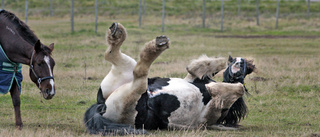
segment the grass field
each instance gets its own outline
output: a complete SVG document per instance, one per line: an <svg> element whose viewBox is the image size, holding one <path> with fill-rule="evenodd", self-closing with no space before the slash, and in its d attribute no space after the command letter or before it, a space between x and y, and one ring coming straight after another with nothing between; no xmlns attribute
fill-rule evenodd
<svg viewBox="0 0 320 137"><path fill-rule="evenodd" d="M245 81L251 95L245 97L249 110L248 116L239 124L243 125L239 131L232 131L196 130L190 131L150 131L149 136L284 136L320 136L320 80L319 76L320 58L319 18L305 19L283 19L278 30L268 27L274 19L266 18L261 26L256 26L252 23L244 21L239 18L234 18L226 21L227 27L224 33L219 32L218 25L205 28L187 23L194 22L201 22L201 19L181 19L169 16L166 20L166 32L161 33L161 19L156 17L145 18L142 28L138 28L137 16L123 16L113 18L99 17L99 22L98 34L94 33L94 21L91 16L76 17L75 32L71 33L69 18L47 17L31 17L27 23L44 44L56 43L53 56L56 62L54 73L56 88L56 96L50 101L43 100L37 89L28 76L28 66L24 65L23 70L24 80L22 84L22 103L21 108L24 127L21 131L15 129L13 108L10 94L0 96L0 136L42 136L92 136L87 134L82 120L85 110L95 102L97 91L100 83L111 67L110 63L104 60L104 52L106 48L105 38L105 31L112 22L120 22L126 26L128 34L127 40L122 47L122 52L136 59L144 43L159 35L166 34L172 42L171 47L160 56L151 67L150 76L171 77L178 77L183 78L186 74L185 66L192 60L201 55L229 57L228 55L245 57L253 60L258 69L256 73L248 76ZM235 36L253 36L272 35L276 38L231 38L227 37L219 38L215 36ZM222 82L222 75L218 74L214 79ZM284 34L287 38L282 37Z"/></svg>

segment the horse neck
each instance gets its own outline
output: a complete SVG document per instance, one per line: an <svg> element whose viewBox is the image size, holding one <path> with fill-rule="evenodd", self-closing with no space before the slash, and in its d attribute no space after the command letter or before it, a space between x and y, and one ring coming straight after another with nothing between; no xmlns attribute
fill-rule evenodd
<svg viewBox="0 0 320 137"><path fill-rule="evenodd" d="M183 79L189 82L193 82L197 77L189 73L188 73L186 77Z"/></svg>
<svg viewBox="0 0 320 137"><path fill-rule="evenodd" d="M11 42L2 42L2 45L1 45L7 56L12 62L25 64L28 65L29 65L32 53L34 49L34 47L30 44L24 40L20 38L19 40L19 38L15 40L17 41ZM8 38L7 40L9 41Z"/></svg>
<svg viewBox="0 0 320 137"><path fill-rule="evenodd" d="M7 17L1 16L0 17L0 23L2 24L0 27L0 43L7 56L12 62L26 64L28 65L30 63L31 55L34 49L34 47L31 42L29 42L21 36L26 35L21 33L20 31L15 29L15 26L10 23L8 23L8 19L5 18Z"/></svg>

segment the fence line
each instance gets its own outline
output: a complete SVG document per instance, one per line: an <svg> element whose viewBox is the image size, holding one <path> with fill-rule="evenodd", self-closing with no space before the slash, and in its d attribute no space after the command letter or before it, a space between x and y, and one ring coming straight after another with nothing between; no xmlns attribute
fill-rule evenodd
<svg viewBox="0 0 320 137"><path fill-rule="evenodd" d="M229 3L233 1L226 1L227 5L223 0L221 0L220 12L221 16L221 21L220 30L223 31L224 23L225 9L227 9L233 6L237 6L237 11L239 17L243 11L241 11L242 5L241 0L237 0L237 3ZM216 1L202 0L202 27L204 28L206 27L207 9L211 10L211 14L215 14L218 12L212 13L212 8L218 7L219 6L212 7L212 2L218 2ZM260 5L265 6L265 3L272 3L272 1L262 1L256 0L256 19L257 25L260 25L260 9ZM170 10L165 11L166 8L173 10L171 5L170 4L167 8L165 5L165 0L163 0L162 3L162 32L164 32L165 22L165 16L166 14L170 14ZM139 0L139 26L141 29L142 21L142 15L144 15L146 10L146 0L143 1L143 8L142 5L142 0ZM95 0L95 7L94 5L95 13L95 32L97 33L98 24L98 20L99 10L98 11L99 4L99 0ZM303 13L298 14L294 13L295 14L286 13L289 15L307 15L307 17L311 17L310 4L310 0L307 0L306 3L307 8L306 9L307 11ZM71 32L74 32L74 0L71 0ZM29 4L33 4L26 0L25 1L25 21L27 24L28 20L28 13L32 12L33 11L29 9ZM277 0L276 15L276 23L275 27L277 30L278 26L279 13L280 7L280 0ZM50 4L49 13L50 16L53 16L54 14L53 0L50 0ZM1 8L5 9L4 8L5 4L5 0L1 0ZM248 12L248 8L246 16L251 16L253 17L252 13ZM101 6L102 10L103 12L104 10L105 9L110 7ZM227 15L231 13L233 11L226 11ZM103 0L102 4L106 4L108 2ZM91 7L87 8L86 6L86 9L92 10L92 8ZM196 12L191 15L197 15L197 10ZM211 5L207 6L207 3L210 3L211 1ZM79 7L76 9L83 9L83 7ZM62 11L64 10L58 9L56 11ZM158 7L153 7L151 6L152 9L156 8ZM244 5L248 7L248 3ZM286 14L282 12L281 13L286 16ZM47 8L42 9L47 11ZM119 12L116 9L115 13ZM265 10L265 8L261 8L262 10ZM173 1L168 1L169 3ZM225 8L225 4L226 5L227 8ZM298 2L300 1L296 1L294 2ZM190 1L185 1L188 2ZM58 7L60 6L55 6ZM210 10L209 13L210 15ZM263 11L261 12L264 13Z"/></svg>

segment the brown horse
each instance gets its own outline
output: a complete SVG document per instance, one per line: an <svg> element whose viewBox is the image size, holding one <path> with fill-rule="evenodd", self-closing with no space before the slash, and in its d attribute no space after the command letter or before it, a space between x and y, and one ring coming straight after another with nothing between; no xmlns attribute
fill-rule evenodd
<svg viewBox="0 0 320 137"><path fill-rule="evenodd" d="M20 107L20 97L22 76L21 71L21 64L25 64L30 66L30 70L29 74L31 79L37 86L40 90L42 94L45 99L51 99L55 94L55 88L53 74L53 70L55 63L51 56L51 52L53 51L54 47L53 43L48 46L43 45L34 33L30 30L28 26L24 23L16 16L12 13L5 10L0 10L0 48L1 50L0 57L0 93L6 93L10 91L14 108L15 114L15 123L17 128L21 129L23 125L21 118Z"/></svg>

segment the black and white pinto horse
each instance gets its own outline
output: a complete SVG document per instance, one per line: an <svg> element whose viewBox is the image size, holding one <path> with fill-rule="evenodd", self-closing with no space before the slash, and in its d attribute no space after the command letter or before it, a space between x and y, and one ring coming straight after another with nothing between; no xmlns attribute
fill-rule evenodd
<svg viewBox="0 0 320 137"><path fill-rule="evenodd" d="M53 75L53 70L55 63L51 56L51 54L54 48L54 44L53 43L48 46L43 45L36 35L30 30L28 26L24 23L16 16L12 13L8 11L0 9L0 76L0 93L6 94L10 91L14 108L15 116L15 123L17 128L21 129L23 125L21 117L20 106L21 102L20 98L22 77L21 69L22 65L20 64L30 65L30 72L29 74L31 79L36 85L40 90L40 92L45 99L51 99L55 94L55 87Z"/></svg>
<svg viewBox="0 0 320 137"><path fill-rule="evenodd" d="M237 129L232 127L226 127L220 124L226 113L235 101L240 97L242 97L245 91L244 86L240 83L233 84L227 83L216 82L210 79L210 78L224 68L226 64L223 58L209 58L204 55L187 66L188 74L185 79L175 78L147 78L148 69L155 58L148 54L147 50L158 51L149 47L169 46L169 40L166 36L161 36L145 44L145 48L140 54L140 60L138 63L133 59L120 51L120 47L126 38L126 30L120 23L115 23L108 29L106 38L109 46L105 53L105 59L113 64L109 73L103 80L100 86L97 97L97 103L91 106L86 112L84 118L85 125L90 133L95 134L140 134L146 132L140 129L197 129L203 127L210 129L232 130ZM139 73L144 74L143 77L136 77ZM149 65L142 65L147 61ZM204 84L203 80L210 81ZM133 129L134 125L138 130ZM152 53L152 55L158 55L159 54Z"/></svg>

